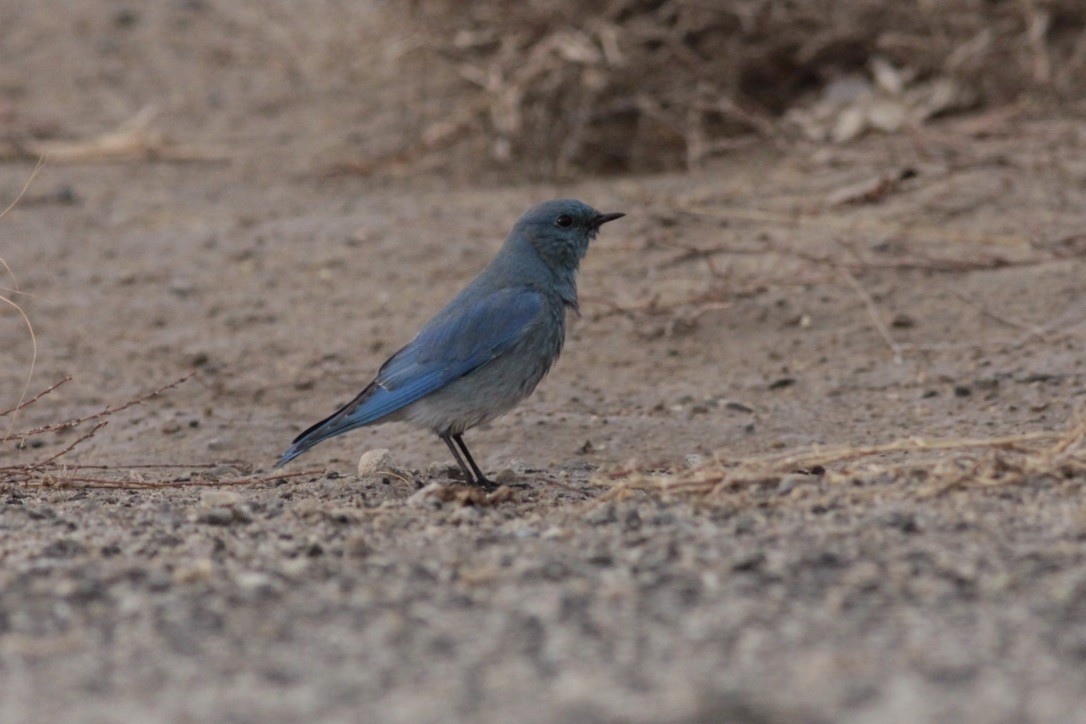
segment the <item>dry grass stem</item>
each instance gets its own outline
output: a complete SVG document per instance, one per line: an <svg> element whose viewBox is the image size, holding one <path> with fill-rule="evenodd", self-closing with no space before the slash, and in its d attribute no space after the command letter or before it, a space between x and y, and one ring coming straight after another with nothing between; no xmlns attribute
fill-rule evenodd
<svg viewBox="0 0 1086 724"><path fill-rule="evenodd" d="M157 112L149 105L114 130L92 138L74 141L25 139L0 144L0 161L21 161L31 159L47 159L50 163L69 164L158 161L171 162L223 162L229 160L229 156L221 150L183 146L177 144L151 126Z"/></svg>
<svg viewBox="0 0 1086 724"><path fill-rule="evenodd" d="M861 300L874 327L892 352L894 362L899 365L903 363L903 354L901 346L894 340L874 300L852 272L843 266L839 266L838 270L840 274Z"/></svg>
<svg viewBox="0 0 1086 724"><path fill-rule="evenodd" d="M648 474L635 468L617 470L599 479L613 486L605 497L621 497L635 491L709 499L726 491L746 488L750 486L777 484L785 475L809 474L811 479L837 483L888 477L918 482L911 489L919 498L939 495L955 488L1013 485L1044 479L1060 480L1086 474L1086 423L1085 419L1060 432L1038 432L980 439L956 438L938 440L906 439L870 446L843 446L825 449L817 448L729 461L719 458L699 468L678 473ZM861 466L854 464L861 459L867 462Z"/></svg>
<svg viewBox="0 0 1086 724"><path fill-rule="evenodd" d="M36 335L32 324L24 309L16 302L10 298L0 294L0 302L14 309L21 318L30 338L31 346L31 358L19 399L14 408L0 415L0 417L11 413L11 418L8 430L9 435L14 430L16 422L16 412L23 407L23 403L29 390L37 360L38 348ZM39 158L33 170L14 200L0 213L0 219L10 212L22 199L44 164L44 160ZM0 257L0 265L11 278L13 287L8 293L15 294L21 294L16 276L5 260Z"/></svg>

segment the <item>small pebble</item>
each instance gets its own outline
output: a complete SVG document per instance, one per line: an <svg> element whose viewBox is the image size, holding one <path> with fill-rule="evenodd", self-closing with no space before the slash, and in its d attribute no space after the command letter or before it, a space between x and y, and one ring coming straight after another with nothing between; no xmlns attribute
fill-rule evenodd
<svg viewBox="0 0 1086 724"><path fill-rule="evenodd" d="M799 485L809 481L812 476L799 474L790 474L782 477L779 482L776 488L777 493L783 495L789 493Z"/></svg>
<svg viewBox="0 0 1086 724"><path fill-rule="evenodd" d="M156 571L149 574L145 580L147 588L152 591L158 592L168 590L173 583L173 579L171 575L164 571Z"/></svg>
<svg viewBox="0 0 1086 724"><path fill-rule="evenodd" d="M441 478L454 477L460 474L459 467L443 462L431 462L427 467L426 472L428 477L439 477Z"/></svg>
<svg viewBox="0 0 1086 724"><path fill-rule="evenodd" d="M913 327L917 324L914 319L908 315L903 313L896 314L891 321L891 326L895 328L909 328Z"/></svg>
<svg viewBox="0 0 1086 724"><path fill-rule="evenodd" d="M228 525L235 521L234 512L232 509L224 507L215 507L207 511L203 518L204 522L213 525Z"/></svg>
<svg viewBox="0 0 1086 724"><path fill-rule="evenodd" d="M457 522L472 522L477 520L482 517L482 513L479 507L475 505L464 505L454 510L452 514L452 519Z"/></svg>
<svg viewBox="0 0 1086 724"><path fill-rule="evenodd" d="M281 562L279 568L279 572L284 576L288 578L295 578L304 574L306 570L310 567L311 563L308 557L299 556L294 558L289 558Z"/></svg>
<svg viewBox="0 0 1086 724"><path fill-rule="evenodd" d="M181 567L175 570L173 574L173 582L180 584L189 584L211 580L214 572L214 565L211 560L206 558L194 561L191 565Z"/></svg>
<svg viewBox="0 0 1086 724"><path fill-rule="evenodd" d="M253 591L270 590L274 587L270 576L262 572L249 571L238 574L235 580L239 588L248 591Z"/></svg>
<svg viewBox="0 0 1086 724"><path fill-rule="evenodd" d="M430 483L407 498L407 503L413 506L434 509L439 509L443 506L439 494L443 486L439 483Z"/></svg>
<svg viewBox="0 0 1086 724"><path fill-rule="evenodd" d="M511 468L505 468L498 472L494 477L495 482L502 484L505 484L517 482L520 477L516 471Z"/></svg>
<svg viewBox="0 0 1086 724"><path fill-rule="evenodd" d="M361 477L375 475L393 470L395 466L390 450L381 448L368 451L361 456L358 463L357 474Z"/></svg>
<svg viewBox="0 0 1086 724"><path fill-rule="evenodd" d="M183 298L190 296L196 291L196 287L190 280L176 280L168 286L170 291L177 296Z"/></svg>
<svg viewBox="0 0 1086 724"><path fill-rule="evenodd" d="M599 506L590 511L583 520L590 525L597 526L613 523L617 520L614 505L607 505Z"/></svg>
<svg viewBox="0 0 1086 724"><path fill-rule="evenodd" d="M370 544L367 536L358 534L351 537L346 540L344 544L344 550L347 555L353 557L364 557L369 555L372 551L372 547Z"/></svg>
<svg viewBox="0 0 1086 724"><path fill-rule="evenodd" d="M878 520L882 525L899 530L904 533L912 534L920 532L920 527L914 514L910 512L897 510L893 510L879 516Z"/></svg>
<svg viewBox="0 0 1086 724"><path fill-rule="evenodd" d="M526 474L529 470L529 466L525 461L519 458L513 458L508 462L507 468L510 469L519 475Z"/></svg>
<svg viewBox="0 0 1086 724"><path fill-rule="evenodd" d="M210 490L205 492L201 495L200 502L201 506L209 509L216 508L233 508L239 506L243 501L242 496L236 492L228 490Z"/></svg>

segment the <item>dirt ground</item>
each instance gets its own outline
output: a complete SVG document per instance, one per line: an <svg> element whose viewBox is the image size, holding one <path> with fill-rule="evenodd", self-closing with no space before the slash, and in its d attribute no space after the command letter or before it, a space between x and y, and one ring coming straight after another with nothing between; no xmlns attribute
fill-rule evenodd
<svg viewBox="0 0 1086 724"><path fill-rule="evenodd" d="M153 129L217 162L47 163L0 227L0 255L14 274L39 347L31 392L71 375L72 380L20 413L17 430L93 413L197 372L178 388L120 413L65 460L121 470L200 482L265 474L295 434L355 394L383 361L491 257L514 219L533 202L568 195L629 217L606 227L581 268L581 306L560 361L529 402L466 438L485 469L512 483L510 498L484 506L458 503L444 445L427 434L394 425L361 430L322 445L286 469L304 476L238 486L116 489L0 484L0 721L565 721L1086 722L1086 508L1081 471L934 491L907 474L797 475L724 489L707 500L621 489L621 470L667 473L816 445L864 445L908 438L981 438L1064 431L1086 412L1086 121L1082 108L999 108L841 147L794 144L737 151L690 173L528 185L423 172L369 176L329 173L335 164L392 146L403 121L397 91L439 108L442 69L412 55L412 34L373 8L326 3L303 25L289 4L156 3L148 7L82 0L0 6L0 121L12 136L91 139L155 104ZM31 340L11 310L0 312L0 409L17 403L31 360ZM72 432L36 437L33 449L0 448L0 466L50 456L77 438ZM15 199L35 164L0 164L0 208ZM401 473L357 477L359 455L387 447ZM948 452L928 456L953 467L962 461Z"/></svg>

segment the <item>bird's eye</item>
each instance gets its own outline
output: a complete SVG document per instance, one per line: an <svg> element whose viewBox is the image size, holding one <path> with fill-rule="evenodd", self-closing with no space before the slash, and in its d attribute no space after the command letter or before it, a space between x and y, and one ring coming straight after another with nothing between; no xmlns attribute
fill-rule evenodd
<svg viewBox="0 0 1086 724"><path fill-rule="evenodd" d="M560 215L555 222L558 227L563 228L571 228L574 222L572 217L568 215Z"/></svg>

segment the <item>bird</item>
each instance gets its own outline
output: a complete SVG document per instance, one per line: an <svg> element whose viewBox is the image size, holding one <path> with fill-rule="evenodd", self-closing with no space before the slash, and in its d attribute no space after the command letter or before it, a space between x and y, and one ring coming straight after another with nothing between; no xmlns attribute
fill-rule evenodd
<svg viewBox="0 0 1086 724"><path fill-rule="evenodd" d="M515 223L498 252L476 277L423 327L414 338L384 362L371 382L350 402L296 437L274 467L280 468L323 441L364 426L399 420L433 432L446 444L468 484L491 489L496 485L485 476L462 439L465 431L498 418L529 396L557 360L564 344L567 313L579 314L576 278L579 266L603 224L624 217L625 213L601 213L577 199L556 199L531 207Z"/></svg>

